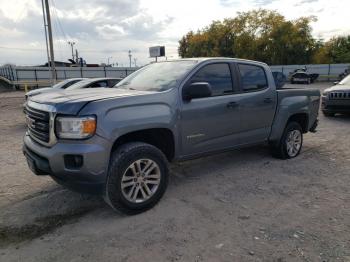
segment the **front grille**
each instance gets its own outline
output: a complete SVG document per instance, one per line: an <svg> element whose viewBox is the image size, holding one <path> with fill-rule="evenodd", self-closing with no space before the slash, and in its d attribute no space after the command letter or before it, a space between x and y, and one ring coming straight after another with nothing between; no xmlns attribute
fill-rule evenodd
<svg viewBox="0 0 350 262"><path fill-rule="evenodd" d="M336 100L340 99L338 100L346 99L346 100L350 99L350 92L332 92L330 93L329 94L329 99L338 99Z"/></svg>
<svg viewBox="0 0 350 262"><path fill-rule="evenodd" d="M338 111L342 111L346 112L350 111L350 104L349 106L343 105L327 105L325 108L325 109L330 110Z"/></svg>
<svg viewBox="0 0 350 262"><path fill-rule="evenodd" d="M48 112L43 111L27 106L25 111L27 120L27 124L30 136L35 139L38 139L46 143L50 142L50 113Z"/></svg>

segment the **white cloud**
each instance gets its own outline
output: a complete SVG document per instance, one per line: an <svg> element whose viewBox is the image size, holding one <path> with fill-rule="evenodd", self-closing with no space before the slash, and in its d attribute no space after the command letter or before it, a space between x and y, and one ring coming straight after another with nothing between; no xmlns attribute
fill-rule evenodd
<svg viewBox="0 0 350 262"><path fill-rule="evenodd" d="M152 45L166 45L167 55L172 58L177 57L178 40L190 30L196 30L205 27L212 21L235 16L238 11L246 11L258 8L264 8L276 10L289 19L295 19L301 16L316 15L319 21L312 23L314 36L327 39L334 35L350 34L350 24L345 22L347 17L350 4L348 0L329 1L325 0L185 0L51 0L57 8L52 8L53 26L55 40L56 59L65 60L70 57L71 53L67 40L74 40L82 56L89 62L94 63L105 62L107 57L112 56L114 61L126 65L128 61L127 50L132 50L134 56L138 58L138 63L144 64L149 62L148 53L148 47ZM11 61L18 64L37 64L44 63L46 57L40 0L0 0L0 32L3 37L0 38L0 46L27 48L37 48L32 52L26 50L0 49L0 63ZM60 17L58 22L56 16ZM61 33L63 28L65 34Z"/></svg>

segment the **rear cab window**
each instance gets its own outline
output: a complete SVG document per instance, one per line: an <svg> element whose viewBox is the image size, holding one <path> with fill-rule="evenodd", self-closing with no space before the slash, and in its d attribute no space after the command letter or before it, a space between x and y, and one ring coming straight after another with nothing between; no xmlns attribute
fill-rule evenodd
<svg viewBox="0 0 350 262"><path fill-rule="evenodd" d="M192 77L190 83L201 82L205 82L209 83L212 89L212 96L219 96L233 93L233 87L230 67L228 63L216 63L212 64L206 65L200 69Z"/></svg>
<svg viewBox="0 0 350 262"><path fill-rule="evenodd" d="M263 67L257 65L245 64L238 64L238 68L241 79L242 92L246 92L257 91L264 89L268 87L268 83L265 71Z"/></svg>

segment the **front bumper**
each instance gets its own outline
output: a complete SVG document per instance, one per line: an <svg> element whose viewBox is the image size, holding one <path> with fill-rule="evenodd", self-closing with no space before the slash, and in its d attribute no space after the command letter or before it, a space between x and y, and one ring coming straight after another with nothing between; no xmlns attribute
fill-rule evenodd
<svg viewBox="0 0 350 262"><path fill-rule="evenodd" d="M322 100L321 107L322 111L326 112L339 113L350 113L350 99L329 99L328 97L324 96L322 96Z"/></svg>
<svg viewBox="0 0 350 262"><path fill-rule="evenodd" d="M69 141L59 142L51 147L46 147L41 145L36 142L27 134L24 137L23 152L27 159L28 165L33 172L38 175L49 175L57 182L69 188L83 192L101 191L105 183L108 168L110 151L111 149L108 141L96 135L88 140L80 141ZM82 158L82 165L77 168L73 168L67 165L64 159L68 155L76 155Z"/></svg>

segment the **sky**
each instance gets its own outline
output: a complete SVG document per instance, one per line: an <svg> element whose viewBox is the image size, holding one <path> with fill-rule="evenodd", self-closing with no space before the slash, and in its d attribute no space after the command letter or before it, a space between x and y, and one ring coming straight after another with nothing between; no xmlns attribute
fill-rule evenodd
<svg viewBox="0 0 350 262"><path fill-rule="evenodd" d="M131 50L133 64L142 65L146 64L153 60L149 56L148 50L149 46L165 45L167 58L172 59L177 58L178 40L190 30L196 31L208 25L213 21L236 16L236 13L261 8L276 10L288 19L295 19L301 16L315 15L319 20L312 23L314 37L328 39L334 36L350 34L350 23L346 22L350 8L350 0L339 0L335 1L327 0L50 0L54 42L55 60L64 61L71 57L71 49L67 42L73 41L81 56L89 63L107 63L109 57L109 62L123 66L129 66L128 50ZM18 65L33 65L44 64L47 60L41 0L0 0L0 64L11 63Z"/></svg>

